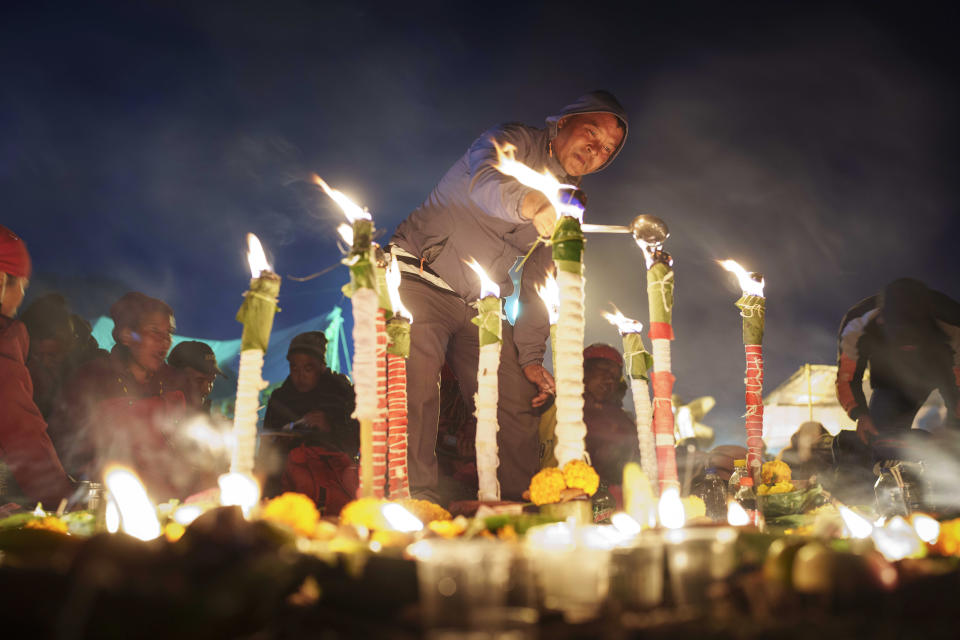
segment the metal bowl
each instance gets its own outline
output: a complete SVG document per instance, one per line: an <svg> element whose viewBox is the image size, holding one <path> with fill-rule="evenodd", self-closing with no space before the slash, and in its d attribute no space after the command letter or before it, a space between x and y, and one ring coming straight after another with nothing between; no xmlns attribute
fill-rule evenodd
<svg viewBox="0 0 960 640"><path fill-rule="evenodd" d="M630 225L630 229L636 241L648 245L657 246L662 245L665 240L669 237L669 230L664 221L655 216L644 214L636 217Z"/></svg>

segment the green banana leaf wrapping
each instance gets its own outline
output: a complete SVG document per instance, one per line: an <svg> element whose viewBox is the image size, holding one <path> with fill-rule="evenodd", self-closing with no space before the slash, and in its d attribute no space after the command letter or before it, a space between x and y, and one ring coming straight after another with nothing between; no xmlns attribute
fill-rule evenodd
<svg viewBox="0 0 960 640"><path fill-rule="evenodd" d="M478 315L470 320L471 322L479 327L479 343L481 347L501 341L501 321L502 317L501 306L501 300L493 296L487 296L474 303L478 311Z"/></svg>
<svg viewBox="0 0 960 640"><path fill-rule="evenodd" d="M266 353L275 313L278 309L277 302L280 284L280 277L275 274L263 272L260 277L251 280L249 291L245 295L244 301L236 316L237 321L243 324L241 343L242 350L258 349Z"/></svg>
<svg viewBox="0 0 960 640"><path fill-rule="evenodd" d="M785 493L761 495L757 496L758 505L765 518L773 518L802 513L818 506L822 503L823 490L820 484L815 484L809 488Z"/></svg>
<svg viewBox="0 0 960 640"><path fill-rule="evenodd" d="M553 258L558 268L582 276L582 263L585 239L579 221L571 216L564 216L557 223L551 241Z"/></svg>
<svg viewBox="0 0 960 640"><path fill-rule="evenodd" d="M743 343L746 345L761 345L763 339L765 319L765 297L750 295L744 295L734 303L738 309L740 309L742 320Z"/></svg>
<svg viewBox="0 0 960 640"><path fill-rule="evenodd" d="M343 293L348 297L352 297L353 292L361 288L373 289L379 293L378 284L378 276L376 270L376 261L371 240L373 232L373 220L359 219L353 223L353 244L350 252L342 262L350 268L351 282L343 287Z"/></svg>
<svg viewBox="0 0 960 640"><path fill-rule="evenodd" d="M648 270L647 281L648 302L651 322L657 322L672 324L672 309L674 302L674 273L672 268L666 264L658 261Z"/></svg>
<svg viewBox="0 0 960 640"><path fill-rule="evenodd" d="M653 356L646 351L640 333L627 333L622 336L623 346L623 351L627 374L631 379L638 380L648 380L648 371L653 367Z"/></svg>
<svg viewBox="0 0 960 640"><path fill-rule="evenodd" d="M404 357L409 357L410 351L410 321L399 315L395 315L386 322L386 331L388 338L387 353Z"/></svg>
<svg viewBox="0 0 960 640"><path fill-rule="evenodd" d="M386 279L386 268L377 263L375 267L378 290L378 303L380 308L386 311L385 317L389 319L392 315L393 311Z"/></svg>

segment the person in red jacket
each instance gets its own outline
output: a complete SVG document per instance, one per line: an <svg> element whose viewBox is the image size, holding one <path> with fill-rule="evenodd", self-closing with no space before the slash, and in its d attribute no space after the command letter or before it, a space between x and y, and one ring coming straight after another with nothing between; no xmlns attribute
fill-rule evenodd
<svg viewBox="0 0 960 640"><path fill-rule="evenodd" d="M72 492L72 485L63 468L47 432L47 426L33 399L33 385L25 363L29 347L29 339L25 326L14 318L25 294L31 270L31 262L25 245L22 240L7 228L0 226L0 409L0 463L8 468L20 491L31 501L41 501L49 509L53 509ZM6 492L9 496L15 493L9 486Z"/></svg>

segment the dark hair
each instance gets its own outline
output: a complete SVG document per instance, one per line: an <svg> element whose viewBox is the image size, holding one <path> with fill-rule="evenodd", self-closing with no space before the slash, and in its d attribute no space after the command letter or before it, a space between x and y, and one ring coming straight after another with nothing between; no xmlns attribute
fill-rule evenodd
<svg viewBox="0 0 960 640"><path fill-rule="evenodd" d="M138 329L145 316L152 313L161 312L173 317L174 313L168 304L161 300L147 296L139 292L129 292L124 295L111 306L110 315L115 325L112 333L114 340L119 344L122 329Z"/></svg>
<svg viewBox="0 0 960 640"><path fill-rule="evenodd" d="M32 342L49 339L59 339L68 350L73 344L75 330L70 307L65 297L58 293L49 293L37 299L22 313L20 317L25 326Z"/></svg>

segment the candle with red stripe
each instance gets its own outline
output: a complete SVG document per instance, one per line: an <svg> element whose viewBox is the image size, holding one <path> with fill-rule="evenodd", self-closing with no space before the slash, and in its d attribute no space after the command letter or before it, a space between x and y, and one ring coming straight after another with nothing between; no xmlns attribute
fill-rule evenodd
<svg viewBox="0 0 960 640"><path fill-rule="evenodd" d="M658 483L661 495L668 488L679 490L679 478L676 464L672 394L675 378L672 373L671 352L671 342L674 338L672 326L672 310L674 302L674 275L672 258L661 246L669 235L665 222L654 216L640 215L632 222L632 229L635 239L643 251L647 268L647 287L650 321L649 334L653 351L653 370L650 375L653 391L653 428L656 446Z"/></svg>
<svg viewBox="0 0 960 640"><path fill-rule="evenodd" d="M765 319L765 299L763 295L764 281L762 274L747 271L736 262L728 259L719 263L727 270L735 274L743 293L735 304L742 318L742 333L746 359L745 396L746 411L745 424L747 439L747 465L754 477L758 476L762 462L763 403L762 399L763 371L762 343Z"/></svg>
<svg viewBox="0 0 960 640"><path fill-rule="evenodd" d="M410 325L412 321L412 315L403 305L399 296L400 272L395 255L386 274L387 289L389 293L393 315L387 322L386 329L388 338L387 353L387 389L388 423L387 440L388 444L387 469L389 495L391 499L401 499L410 497L407 467L407 404L406 381L406 360L410 352Z"/></svg>

